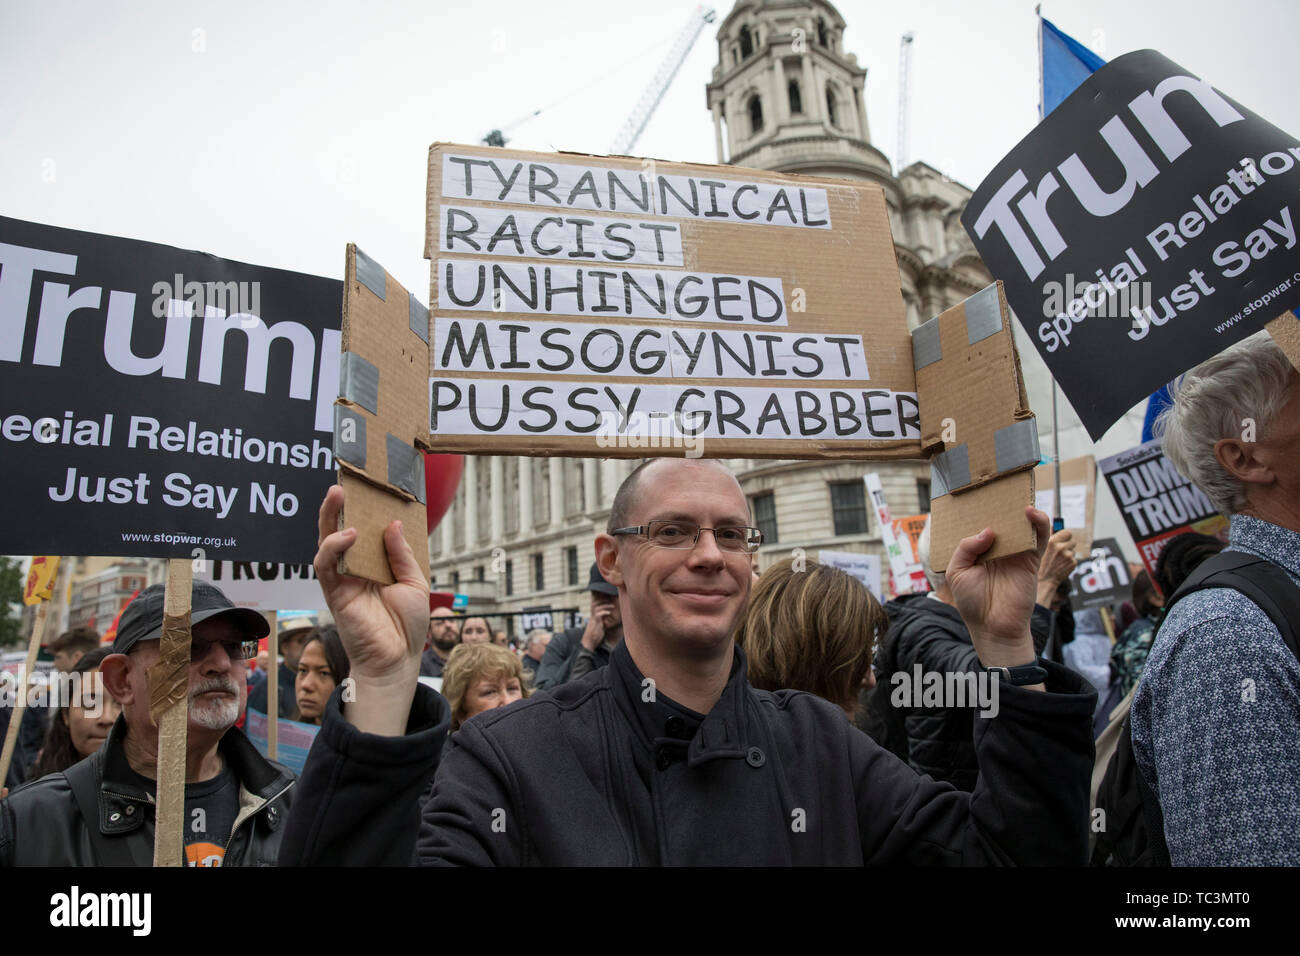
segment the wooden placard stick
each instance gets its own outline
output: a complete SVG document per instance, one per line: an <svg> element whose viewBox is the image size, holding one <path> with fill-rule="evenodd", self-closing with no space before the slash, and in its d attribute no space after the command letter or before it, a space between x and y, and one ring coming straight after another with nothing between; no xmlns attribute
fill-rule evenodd
<svg viewBox="0 0 1300 956"><path fill-rule="evenodd" d="M267 757L272 760L276 760L278 751L278 723L279 691L278 682L279 674L278 651L278 611L263 612L270 629L268 637L267 710Z"/></svg>
<svg viewBox="0 0 1300 956"><path fill-rule="evenodd" d="M44 631L49 604L48 600L42 600L38 606L25 662L16 691L17 697L0 755L0 788L4 784L16 747L19 730L25 712L28 694L28 684L31 678L41 643L41 637Z"/></svg>
<svg viewBox="0 0 1300 956"><path fill-rule="evenodd" d="M1101 618L1107 635L1112 645L1116 642L1116 636L1113 616L1109 607L1101 607Z"/></svg>
<svg viewBox="0 0 1300 956"><path fill-rule="evenodd" d="M188 713L188 681L191 650L192 564L188 559L169 559L159 660L148 670L151 715L159 730L156 788L157 811L155 825L154 866L182 866L184 861L183 843Z"/></svg>

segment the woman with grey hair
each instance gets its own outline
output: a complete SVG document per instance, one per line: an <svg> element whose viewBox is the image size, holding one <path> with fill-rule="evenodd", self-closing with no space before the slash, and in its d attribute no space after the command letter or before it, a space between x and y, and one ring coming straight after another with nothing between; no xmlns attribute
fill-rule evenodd
<svg viewBox="0 0 1300 956"><path fill-rule="evenodd" d="M1136 762L1161 811L1169 859L1175 865L1300 864L1300 799L1295 783L1300 777L1300 663L1267 613L1234 586L1215 586L1194 591L1172 604L1157 633L1132 705L1132 743ZM1174 385L1173 402L1156 423L1165 453L1175 468L1204 491L1216 508L1230 515L1229 547L1206 565L1238 553L1262 559L1241 571L1254 581L1269 580L1264 592L1281 603L1289 591L1300 604L1300 375L1267 332L1246 338L1186 373Z"/></svg>

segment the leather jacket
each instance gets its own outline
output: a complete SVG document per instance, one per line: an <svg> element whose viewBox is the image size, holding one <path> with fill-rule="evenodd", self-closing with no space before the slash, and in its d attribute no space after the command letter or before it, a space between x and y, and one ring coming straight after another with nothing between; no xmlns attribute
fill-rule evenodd
<svg viewBox="0 0 1300 956"><path fill-rule="evenodd" d="M100 750L65 772L48 774L15 790L0 805L0 866L38 866L153 865L155 796L135 784L124 752L125 720L120 715ZM220 741L219 752L239 780L239 809L227 846L222 866L274 866L296 779L290 770L263 757L241 731L232 727ZM73 782L78 779L93 784L97 814L92 834L82 813Z"/></svg>

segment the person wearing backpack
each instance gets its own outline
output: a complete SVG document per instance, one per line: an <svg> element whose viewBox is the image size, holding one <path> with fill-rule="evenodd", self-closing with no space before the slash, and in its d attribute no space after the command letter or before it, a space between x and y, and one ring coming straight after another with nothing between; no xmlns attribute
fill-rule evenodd
<svg viewBox="0 0 1300 956"><path fill-rule="evenodd" d="M1095 764L1091 791L1093 808L1102 808L1106 816L1104 828L1094 827L1092 865L1120 865L1169 864L1162 838L1154 844L1149 838L1143 799L1154 804L1149 810L1153 816L1159 811L1146 787L1140 785L1131 742L1131 705L1151 644L1169 606L1180 596L1189 592L1182 585L1204 561L1224 550L1224 543L1214 537L1187 531L1166 541L1155 568L1155 583L1166 602L1151 612L1151 628L1141 644L1140 663L1135 653L1126 655L1130 664L1134 664L1131 684L1125 684L1119 676L1111 684L1116 704L1104 707L1098 716L1106 721L1095 742ZM1128 632L1116 645L1113 655L1124 655L1124 642L1132 636Z"/></svg>
<svg viewBox="0 0 1300 956"><path fill-rule="evenodd" d="M1229 548L1203 564L1171 599L1131 705L1132 752L1147 798L1143 800L1152 844L1164 843L1173 865L1300 865L1300 660L1293 649L1300 625L1300 374L1266 332L1259 332L1203 363L1176 381L1173 402L1157 424L1166 457L1230 518Z"/></svg>

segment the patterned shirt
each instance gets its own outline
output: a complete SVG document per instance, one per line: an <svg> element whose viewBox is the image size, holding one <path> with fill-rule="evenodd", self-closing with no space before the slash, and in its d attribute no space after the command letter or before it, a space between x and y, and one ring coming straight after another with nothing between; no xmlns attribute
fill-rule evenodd
<svg viewBox="0 0 1300 956"><path fill-rule="evenodd" d="M1132 705L1132 741L1138 767L1160 801L1171 860L1176 865L1300 865L1300 664L1262 609L1233 589L1215 588L1195 592L1175 603L1157 634ZM1229 549L1261 556L1280 566L1300 585L1300 533L1246 515L1231 516Z"/></svg>

